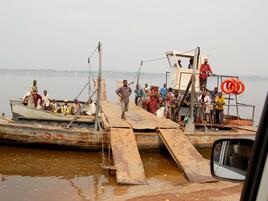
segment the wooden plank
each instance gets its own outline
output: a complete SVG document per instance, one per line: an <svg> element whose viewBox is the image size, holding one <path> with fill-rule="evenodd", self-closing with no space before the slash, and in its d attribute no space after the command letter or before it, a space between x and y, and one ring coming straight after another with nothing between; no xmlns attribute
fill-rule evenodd
<svg viewBox="0 0 268 201"><path fill-rule="evenodd" d="M184 171L190 182L199 182L197 183L209 182L218 181L212 177L210 171L209 161L203 158L201 155L194 147L187 137L183 134L181 130L177 129L160 129L160 136L163 142L166 146L171 154L176 163L182 167Z"/></svg>
<svg viewBox="0 0 268 201"><path fill-rule="evenodd" d="M113 156L114 164L116 168L116 178L118 183L127 184L144 184L145 182L145 175L143 166L139 153L134 135L132 129L127 129L111 128L110 137Z"/></svg>
<svg viewBox="0 0 268 201"><path fill-rule="evenodd" d="M144 121L145 118L147 122L146 122L142 124L147 124L146 126L142 126L140 122L139 125L141 127L146 127L154 129L155 125L158 128L178 128L178 124L166 118L159 118L152 114L140 107L138 107L134 104L131 103L130 106L129 114L129 118L126 119L128 120L132 120L131 118L131 114L134 113L136 117L137 116L139 116L139 118L143 120L140 121ZM137 119L136 122L134 123L138 124L137 120L138 120L138 117L135 118ZM129 122L132 126L133 122ZM133 121L135 121L134 119ZM150 122L150 126L149 124Z"/></svg>
<svg viewBox="0 0 268 201"><path fill-rule="evenodd" d="M257 127L255 126L238 126L238 129L250 131L257 132Z"/></svg>
<svg viewBox="0 0 268 201"><path fill-rule="evenodd" d="M130 128L130 125L125 120L121 119L121 109L119 103L110 103L106 101L102 101L102 108L104 115L105 113L106 118L109 123L111 127L116 128Z"/></svg>
<svg viewBox="0 0 268 201"><path fill-rule="evenodd" d="M126 113L126 119L127 121L131 126L134 129L140 130L149 129L155 130L157 127L157 123L154 118L150 117L152 116L145 115L138 110L136 109L139 107L135 106L129 109L129 112Z"/></svg>

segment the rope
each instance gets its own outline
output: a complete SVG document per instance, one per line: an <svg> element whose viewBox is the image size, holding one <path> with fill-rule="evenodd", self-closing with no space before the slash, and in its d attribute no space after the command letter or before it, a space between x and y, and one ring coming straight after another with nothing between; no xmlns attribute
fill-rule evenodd
<svg viewBox="0 0 268 201"><path fill-rule="evenodd" d="M98 45L89 55L88 59L88 63L90 63L90 59L98 49Z"/></svg>
<svg viewBox="0 0 268 201"><path fill-rule="evenodd" d="M168 57L159 57L161 58L156 58L144 60L141 61L143 62L152 62L166 59Z"/></svg>
<svg viewBox="0 0 268 201"><path fill-rule="evenodd" d="M86 84L78 94L75 99L78 99L81 94L82 94L85 89L89 84L89 80Z"/></svg>
<svg viewBox="0 0 268 201"><path fill-rule="evenodd" d="M83 92L89 84L89 97L92 91L91 86L91 85L90 83L93 76L91 75L93 74L92 71L92 66L90 61L91 57L95 54L98 49L98 45L89 55L88 59L89 69L89 79L87 83L86 84L78 94L75 98L76 99L78 99Z"/></svg>

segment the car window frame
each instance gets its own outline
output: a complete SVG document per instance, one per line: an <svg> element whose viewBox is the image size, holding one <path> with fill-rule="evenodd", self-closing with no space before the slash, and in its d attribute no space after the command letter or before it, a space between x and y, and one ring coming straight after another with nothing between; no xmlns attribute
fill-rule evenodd
<svg viewBox="0 0 268 201"><path fill-rule="evenodd" d="M258 129L256 135L255 144L254 142L253 148L250 159L248 168L248 172L246 176L245 182L243 187L241 196L240 201L255 201L257 197L262 176L267 157L268 147L268 124L267 126L268 120L268 94L267 94L260 121Z"/></svg>

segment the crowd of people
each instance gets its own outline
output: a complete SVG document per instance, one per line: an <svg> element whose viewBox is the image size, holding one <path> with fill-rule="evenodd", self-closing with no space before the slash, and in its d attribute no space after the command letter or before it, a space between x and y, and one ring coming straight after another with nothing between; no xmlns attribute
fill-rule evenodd
<svg viewBox="0 0 268 201"><path fill-rule="evenodd" d="M166 84L163 84L163 86L160 90L158 86L151 86L150 89L146 83L143 89L138 84L135 91L135 104L141 106L148 111L158 116L164 116L171 119L176 122L182 122L189 114L189 107L191 103L191 94L187 94L183 101L183 95L177 89L167 88ZM223 124L223 113L225 101L222 92L218 92L218 88L216 86L212 92L204 88L198 98L198 104L194 106L196 110L199 108L201 109L201 113L199 117L200 122L203 120L207 123L214 123ZM195 113L197 117L197 110L195 112Z"/></svg>
<svg viewBox="0 0 268 201"><path fill-rule="evenodd" d="M81 103L76 99L71 103L69 103L69 101L65 99L63 103L58 103L55 99L51 99L48 94L47 90L43 90L43 96L41 96L38 92L37 81L33 79L33 83L30 89L24 96L22 99L24 105L33 108L37 109L41 109L45 111L49 111L55 113L59 113L65 115L73 115L80 114L95 115L95 103L91 100L89 103L89 110L85 112L86 111L81 111Z"/></svg>
<svg viewBox="0 0 268 201"><path fill-rule="evenodd" d="M145 84L143 89L138 82L135 89L135 104L142 107L149 112L156 115L156 116L168 118L176 122L184 122L189 120L189 107L191 103L191 94L181 94L179 90L171 88L167 88L166 82L161 89L159 86L153 86L149 87L147 83ZM225 99L222 93L223 92L219 92L217 86L211 91L206 88L207 84L207 78L213 73L207 59L205 59L203 64L201 64L200 68L199 77L200 89L201 93L198 98L198 102L194 106L194 111L195 121L210 123L223 124ZM116 90L117 95L121 97L122 119L125 119L125 113L128 109L129 97L132 91L128 84L127 80L122 81L124 85ZM192 69L194 64L192 57L189 61L188 69ZM180 68L182 67L180 58L174 66Z"/></svg>

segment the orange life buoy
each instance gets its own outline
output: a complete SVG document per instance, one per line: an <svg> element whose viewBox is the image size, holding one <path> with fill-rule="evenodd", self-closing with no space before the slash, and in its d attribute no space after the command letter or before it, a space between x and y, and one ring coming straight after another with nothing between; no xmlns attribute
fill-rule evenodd
<svg viewBox="0 0 268 201"><path fill-rule="evenodd" d="M238 82L240 87L236 92L235 94L239 95L243 93L245 89L245 86L243 82L239 80L236 82Z"/></svg>
<svg viewBox="0 0 268 201"><path fill-rule="evenodd" d="M230 80L226 80L222 82L221 87L222 92L224 92L226 94L236 94L238 95L243 93L245 89L245 87L244 83L240 80L232 79L228 79Z"/></svg>
<svg viewBox="0 0 268 201"><path fill-rule="evenodd" d="M224 94L229 94L233 93L234 89L234 88L230 86L233 86L233 81L231 80L226 80L222 82L221 87L222 92L226 93Z"/></svg>

